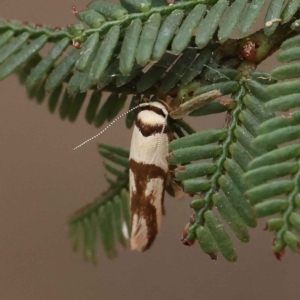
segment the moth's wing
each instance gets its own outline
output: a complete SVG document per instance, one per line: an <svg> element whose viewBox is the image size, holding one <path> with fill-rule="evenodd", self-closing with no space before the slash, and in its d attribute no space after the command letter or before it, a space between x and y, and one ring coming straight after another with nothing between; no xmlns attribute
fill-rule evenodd
<svg viewBox="0 0 300 300"><path fill-rule="evenodd" d="M150 247L155 239L161 227L161 218L163 210L162 202L163 202L165 183L165 177L154 177L148 178L147 184L142 184L144 175L140 176L136 174L130 169L130 183L131 217L131 237L130 241L132 250L144 251ZM147 164L142 171L147 172L147 167L149 167L148 174L153 175L153 166Z"/></svg>

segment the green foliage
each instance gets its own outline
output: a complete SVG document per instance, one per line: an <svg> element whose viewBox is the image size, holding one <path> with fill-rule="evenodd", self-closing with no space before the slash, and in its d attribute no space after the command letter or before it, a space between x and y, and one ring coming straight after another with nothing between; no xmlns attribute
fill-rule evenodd
<svg viewBox="0 0 300 300"><path fill-rule="evenodd" d="M80 22L66 28L53 28L11 21L0 21L0 80L16 72L21 83L26 85L28 97L41 103L47 98L50 113L57 111L61 119L76 120L85 100L89 100L85 116L87 123L99 127L117 116L129 97L131 109L146 98L152 101L163 100L171 107L174 116L181 105L191 103L198 98L200 105L189 115L198 117L226 112L226 127L197 132L182 120L170 120L169 125L177 139L170 143L169 163L177 183L181 184L184 192L196 196L190 205L194 212L184 230L183 243L190 246L197 240L201 249L215 260L219 252L229 261L235 261L237 257L231 236L226 232L228 226L239 241L245 243L249 241L248 228L256 227L256 218L273 216L267 221L268 229L275 232L274 252L280 259L286 246L298 253L300 226L300 217L297 211L300 207L299 184L299 157L300 149L296 142L300 137L300 115L297 109L300 104L300 53L299 16L300 0L274 0L270 1L254 0L202 0L178 1L170 6L166 0L122 0L119 5L104 1L92 1L84 11L74 11L75 16ZM80 245L86 259L96 262L96 236L100 236L105 251L110 259L116 256L115 236L122 246L126 246L126 228L130 228L128 204L128 151L107 145L99 145L99 153L110 162L105 164L109 189L92 203L74 214L69 223L75 251ZM261 62L276 51L281 43L282 50L277 58L283 65L268 73L254 70ZM263 28L252 34L248 33L268 3ZM126 128L132 127L138 110L134 110L126 116ZM239 31L241 39L230 39L235 29ZM43 58L41 51L52 42L47 54ZM284 118L277 113L290 110L291 114Z"/></svg>
<svg viewBox="0 0 300 300"><path fill-rule="evenodd" d="M258 129L259 134L255 139L253 145L262 149L268 148L272 150L253 160L249 165L249 170L245 175L246 180L253 183L254 187L248 190L246 194L254 208L258 217L269 217L267 228L271 231L275 231L275 238L273 250L279 260L284 253L286 245L294 252L299 252L299 221L300 217L298 213L300 196L299 191L299 150L300 152L299 141L300 124L299 79L300 75L297 71L297 63L292 64L285 64L276 68L271 72L271 76L275 79L280 80L277 84L273 84L265 88L266 93L270 98L265 105L266 109L280 114L261 124ZM297 44L300 40L298 35L283 43L282 50L278 56L278 60L284 63L298 61L300 52ZM292 109L294 110L285 116L281 114ZM291 53L290 57L287 53Z"/></svg>
<svg viewBox="0 0 300 300"><path fill-rule="evenodd" d="M171 53L177 55L183 52L182 57L177 61L175 69L168 72L169 76L174 73L179 77L185 76L182 82L186 84L195 78L185 73L188 66L200 64L202 55L197 56L197 49L185 49L194 41L199 50L210 45L219 40L221 44L226 42L235 28L241 28L241 34L246 35L258 16L265 1L253 1L248 6L246 0L233 0L231 5L225 0L207 0L181 1L171 6L151 7L151 1L131 1L127 0L122 2L125 6L129 6L138 13L130 14L124 7L104 1L92 1L85 11L75 12L77 19L83 22L64 29L55 30L51 28L23 24L16 22L1 22L0 27L1 33L0 42L3 46L0 62L7 61L0 68L0 79L5 78L23 64L30 60L33 55L41 50L47 42L55 42L54 47L49 52L32 71L26 84L28 89L32 89L39 83L45 80L45 88L47 92L51 92L58 86L66 81L73 86L69 90L70 94L86 91L97 86L101 90L115 78L122 76L129 76L126 82L121 85L127 84L135 78L140 78L134 84L140 93L151 88L157 89L155 80L145 86L143 82L147 81L146 73L142 68L153 61L157 63L150 68L149 78L157 68L161 71L157 74L161 77L177 58L171 54L165 57L167 49L170 43ZM283 1L276 0L271 2L265 19L266 23L280 16L283 6ZM285 23L290 20L300 5L298 1L290 1L283 12ZM164 94L178 83L179 78L171 83L163 83L161 87ZM270 26L265 28L267 35L273 33L279 22L275 22ZM81 48L66 53L66 46L72 42ZM59 63L55 65L61 56L65 56ZM85 78L83 82L77 78ZM82 72L82 77L77 73Z"/></svg>
<svg viewBox="0 0 300 300"><path fill-rule="evenodd" d="M185 192L189 194L200 193L201 197L195 201L202 203L196 206L193 200L191 206L195 211L195 216L186 227L183 242L191 246L197 238L203 251L215 259L219 250L228 261L235 261L237 257L230 238L218 217L211 210L215 205L220 215L229 226L240 241L249 242L249 235L247 227L256 227L255 213L243 195L252 185L242 180L244 174L251 159L260 155L265 152L252 146L252 141L257 135L257 130L261 122L274 116L261 108L260 115L256 115L256 109L264 103L252 95L251 84L245 87L233 85L229 79L218 84L218 88L225 94L233 93L233 101L230 105L230 116L226 128L209 130L195 133L170 143L171 156L168 163L176 165L196 162L176 169L175 174L177 180L182 181ZM255 86L261 86L257 81L251 80ZM205 91L209 90L211 86L206 86ZM231 86L231 90L227 90L227 86ZM210 247L213 239L214 247ZM214 77L210 72L209 77ZM212 160L208 164L207 159ZM207 235L211 238L206 239ZM216 84L213 84L214 89Z"/></svg>
<svg viewBox="0 0 300 300"><path fill-rule="evenodd" d="M106 178L110 186L108 190L95 199L93 203L89 204L76 212L70 219L69 223L70 229L70 236L73 240L73 247L74 251L78 251L81 246L84 256L86 260L90 260L96 263L96 246L99 235L105 251L109 258L115 257L117 253L115 242L115 232L117 240L125 247L126 241L126 234L128 235L129 227L128 192L128 162L129 152L125 150L107 145L99 145L99 154L114 164L105 163L105 168L110 177Z"/></svg>

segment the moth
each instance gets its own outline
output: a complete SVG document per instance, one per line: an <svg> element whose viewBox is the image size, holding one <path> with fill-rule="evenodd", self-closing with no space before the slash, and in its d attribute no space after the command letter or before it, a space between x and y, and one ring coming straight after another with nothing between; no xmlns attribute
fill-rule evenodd
<svg viewBox="0 0 300 300"><path fill-rule="evenodd" d="M75 150L102 134L105 131L114 123L133 110L139 108L141 109L137 116L132 135L129 160L129 191L131 218L131 224L130 245L132 250L145 251L152 245L161 227L161 220L164 209L164 194L169 170L167 161L169 141L174 138L167 123L169 115L173 119L178 119L188 114L192 111L203 106L208 101L220 95L220 91L215 90L197 97L183 104L172 110L168 105L160 102L155 102L143 103L122 114L99 133L73 149Z"/></svg>
<svg viewBox="0 0 300 300"><path fill-rule="evenodd" d="M132 250L145 251L151 246L157 235L161 226L161 220L163 209L164 194L168 171L168 164L166 158L168 154L168 147L170 136L170 131L167 124L168 112L164 105L158 102L141 105L141 110L137 116L132 136L129 161L129 188L131 216L131 231L130 244Z"/></svg>

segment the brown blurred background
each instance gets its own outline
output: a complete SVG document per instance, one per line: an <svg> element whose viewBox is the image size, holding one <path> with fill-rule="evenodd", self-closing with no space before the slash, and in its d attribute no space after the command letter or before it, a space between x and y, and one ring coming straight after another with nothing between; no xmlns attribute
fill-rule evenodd
<svg viewBox="0 0 300 300"><path fill-rule="evenodd" d="M86 123L84 117L86 102L75 124L60 120L57 111L53 116L48 112L47 101L41 104L27 99L24 87L19 85L15 75L1 83L0 132L1 149L0 166L0 300L30 300L34 299L59 300L105 299L110 300L125 299L170 299L174 300L187 299L215 300L246 299L273 299L300 299L299 272L300 258L289 251L281 263L276 260L271 251L272 234L263 231L265 222L261 221L256 230L251 230L251 241L246 246L235 240L239 258L237 263L228 263L221 257L215 262L202 252L197 244L190 248L183 246L180 241L182 230L190 217L189 200L179 202L170 198L166 199L167 214L163 219L162 231L151 250L143 254L120 249L118 258L109 262L99 244L97 266L84 262L82 255L73 253L68 235L67 218L75 210L91 200L106 188L102 163L97 151L96 142L88 145L76 152L70 150L79 143L99 131ZM0 0L1 8L1 17L59 26L74 23L75 19L71 13L71 8L74 4L79 9L83 9L87 3L77 0L66 0L40 1L36 0L16 1ZM120 121L107 133L101 136L101 142L130 148L130 131L124 129L124 121ZM192 120L196 128L203 129L223 126L224 120L223 115ZM268 70L274 65L274 59L270 59L261 67Z"/></svg>

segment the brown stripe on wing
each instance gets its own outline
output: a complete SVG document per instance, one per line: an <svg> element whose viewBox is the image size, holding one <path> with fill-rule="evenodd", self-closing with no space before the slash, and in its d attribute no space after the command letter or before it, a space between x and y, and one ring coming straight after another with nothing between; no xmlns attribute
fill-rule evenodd
<svg viewBox="0 0 300 300"><path fill-rule="evenodd" d="M153 204L154 196L152 193L146 196L146 192L147 184L151 179L157 178L161 178L163 182L163 186L161 198L162 211L163 211L163 207L164 191L166 182L166 178L167 174L163 169L153 164L149 164L139 163L132 159L130 159L130 168L133 173L134 177L135 185L135 192L132 191L131 198L131 223L135 214L138 218L142 218L145 220L147 228L147 239L141 246L139 250L144 251L148 249L152 244L158 232L158 226L157 222L156 209Z"/></svg>
<svg viewBox="0 0 300 300"><path fill-rule="evenodd" d="M136 122L136 125L138 129L139 129L143 136L147 137L155 134L168 133L170 132L170 128L167 126L165 126L164 132L162 132L163 128L163 126L162 125L154 124L155 125L145 123L141 120L138 118Z"/></svg>
<svg viewBox="0 0 300 300"><path fill-rule="evenodd" d="M163 111L163 110L155 106L152 106L150 102L148 106L146 106L142 107L141 110L145 110L152 111L159 115L163 116L165 119L166 115Z"/></svg>

